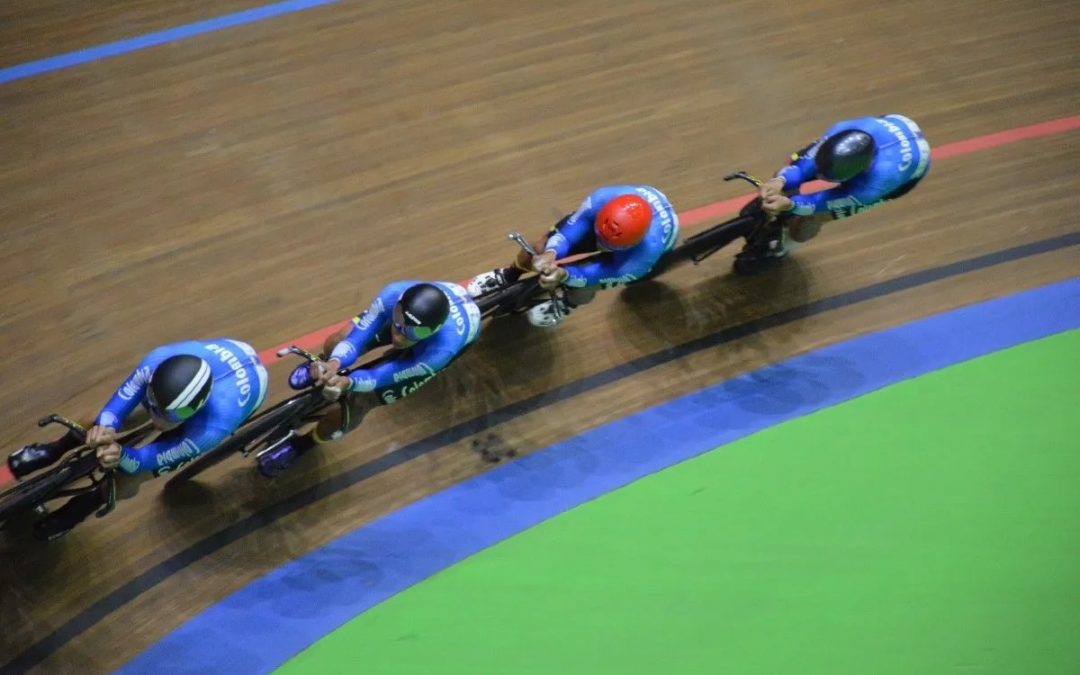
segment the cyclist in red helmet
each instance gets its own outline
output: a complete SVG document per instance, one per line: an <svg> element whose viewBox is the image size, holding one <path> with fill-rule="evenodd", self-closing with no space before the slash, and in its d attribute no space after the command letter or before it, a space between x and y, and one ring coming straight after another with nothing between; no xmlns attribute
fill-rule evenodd
<svg viewBox="0 0 1080 675"><path fill-rule="evenodd" d="M556 325L576 307L592 300L597 289L614 287L642 279L650 272L664 254L674 248L678 235L678 220L674 209L664 194L648 185L620 185L600 188L588 196L576 211L560 220L535 247L539 254L535 256L522 252L510 267L496 269L477 276L468 285L469 292L475 297L516 280L525 271L535 271L541 275L541 286L548 290L563 286L566 291L557 297L558 308L550 300L530 308L527 317L534 326L547 327ZM601 253L582 261L559 265L556 261L571 255Z"/></svg>

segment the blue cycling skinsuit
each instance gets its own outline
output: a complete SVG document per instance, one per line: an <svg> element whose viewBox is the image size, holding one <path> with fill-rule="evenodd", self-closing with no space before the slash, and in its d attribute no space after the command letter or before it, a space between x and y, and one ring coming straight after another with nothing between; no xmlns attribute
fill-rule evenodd
<svg viewBox="0 0 1080 675"><path fill-rule="evenodd" d="M816 177L815 157L818 149L823 142L840 131L854 129L866 132L874 138L876 149L874 161L868 170L848 181L828 189L809 194L798 194L791 197L795 207L788 212L799 217L829 212L836 219L846 218L906 194L928 172L930 165L930 147L916 123L901 115L891 114L880 117L865 117L840 122L834 125L815 143L793 155L791 164L778 171L776 175L785 179L784 192L795 191L804 183Z"/></svg>
<svg viewBox="0 0 1080 675"><path fill-rule="evenodd" d="M350 373L350 391L354 393L374 393L382 403L389 404L413 393L442 371L466 349L478 336L481 321L479 308L465 289L457 284L445 282L425 282L434 284L445 293L450 301L450 310L446 323L433 335L399 352L392 352L391 358L381 360L369 368L359 368ZM405 291L420 281L397 281L383 288L368 309L353 319L351 330L334 348L330 356L340 362L343 368L351 366L361 355L374 348L390 344L390 331L393 308Z"/></svg>
<svg viewBox="0 0 1080 675"><path fill-rule="evenodd" d="M571 288L609 288L641 279L649 273L664 254L670 251L677 241L679 225L677 214L665 195L655 188L647 185L618 185L599 188L589 195L574 213L554 228L545 245L545 250L554 250L557 258L580 253L590 253L599 250L594 225L597 214L612 199L625 194L636 194L649 203L653 213L653 218L645 238L637 245L625 250L613 251L596 259L570 264L563 267L569 275L564 285Z"/></svg>
<svg viewBox="0 0 1080 675"><path fill-rule="evenodd" d="M179 425L161 434L152 442L141 447L123 447L119 468L129 474L153 471L155 475L167 472L214 448L237 429L262 404L268 389L267 373L253 348L246 343L226 338L203 341L184 341L158 347L146 355L97 416L96 425L120 429L126 419L143 400L154 369L164 360L174 355L187 354L199 356L209 363L214 381L209 399L199 411Z"/></svg>

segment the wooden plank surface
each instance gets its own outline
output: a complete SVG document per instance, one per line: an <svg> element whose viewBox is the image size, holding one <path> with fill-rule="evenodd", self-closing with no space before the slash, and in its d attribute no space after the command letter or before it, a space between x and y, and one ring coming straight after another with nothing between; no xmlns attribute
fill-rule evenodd
<svg viewBox="0 0 1080 675"><path fill-rule="evenodd" d="M1077 113L1077 3L991 1L880 3L829 0L789 3L562 0L525 5L505 0L378 1L336 4L0 86L0 226L4 304L0 328L9 355L0 363L0 448L40 438L32 421L46 412L92 413L147 349L175 339L229 335L266 347L352 315L387 281L402 278L460 279L507 259L506 231L543 229L599 184L627 181L654 183L683 211L740 193L719 178L731 169L768 172L838 118L897 110L919 120L934 145ZM411 401L371 414L361 430L271 484L239 460L225 463L197 485L167 496L153 483L106 519L87 524L53 547L0 537L0 664L144 571L220 530L309 486L448 426L635 358L772 312L983 253L1076 231L1078 138L1076 132L937 162L920 188L896 204L830 227L773 275L749 280L730 276L728 253L633 291L609 292L551 333L510 322L487 328L477 346ZM191 565L117 610L44 662L44 670L95 672L116 667L192 614L260 574L370 519L486 469L466 439L325 498ZM800 321L676 361L498 426L493 432L522 454L622 415L741 372L863 332L1080 273L1076 249L1034 257ZM244 2L29 3L17 0L0 11L0 66L254 6ZM284 396L286 367L271 369L273 395Z"/></svg>

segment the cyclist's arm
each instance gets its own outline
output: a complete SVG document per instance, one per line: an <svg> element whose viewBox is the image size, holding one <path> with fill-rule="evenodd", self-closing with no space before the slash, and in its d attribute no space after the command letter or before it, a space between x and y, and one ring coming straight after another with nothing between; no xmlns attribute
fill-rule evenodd
<svg viewBox="0 0 1080 675"><path fill-rule="evenodd" d="M152 367L144 360L135 369L113 395L100 412L95 420L95 425L119 429L125 420L142 401L149 383L152 371Z"/></svg>
<svg viewBox="0 0 1080 675"><path fill-rule="evenodd" d="M566 256L574 245L586 237L591 229L595 214L592 204L592 196L584 200L578 208L548 239L545 245L545 250L555 251L556 258L562 258Z"/></svg>
<svg viewBox="0 0 1080 675"><path fill-rule="evenodd" d="M383 327L390 319L398 295L393 285L383 289L372 303L369 308L354 318L350 330L342 340L334 347L329 358L338 359L343 368L351 365L364 353L369 349L372 342Z"/></svg>
<svg viewBox="0 0 1080 675"><path fill-rule="evenodd" d="M158 473L169 470L203 453L213 449L230 434L230 430L212 422L200 424L191 423L158 436L154 441L141 447L122 446L119 469L128 474L136 474L150 472Z"/></svg>
<svg viewBox="0 0 1080 675"><path fill-rule="evenodd" d="M820 140L797 152L792 154L790 164L784 167L774 175L784 180L784 191L789 192L796 192L801 185L815 177L816 173L815 161L812 156L812 152L821 142Z"/></svg>
<svg viewBox="0 0 1080 675"><path fill-rule="evenodd" d="M880 202L885 194L879 185L868 182L856 186L848 185L838 185L832 188L808 194L792 195L793 206L789 213L800 216L809 216L829 212L839 217L856 213ZM831 209L829 203L834 203Z"/></svg>
<svg viewBox="0 0 1080 675"><path fill-rule="evenodd" d="M831 201L842 199L848 196L848 192L842 185L832 188L808 194L792 195L791 200L794 207L787 212L794 215L807 216L828 212L827 204Z"/></svg>
<svg viewBox="0 0 1080 675"><path fill-rule="evenodd" d="M442 370L453 358L454 354L449 349L429 348L424 351L423 355L417 355L415 350L404 352L398 357L375 365L371 368L357 369L350 374L350 391L357 393L365 393L392 386L404 380L416 377L433 376Z"/></svg>
<svg viewBox="0 0 1080 675"><path fill-rule="evenodd" d="M601 285L609 287L638 280L648 274L655 262L649 263L647 256L639 255L620 257L613 255L602 256L599 260L591 260L568 265L564 268L568 274L565 285L574 288L591 287Z"/></svg>

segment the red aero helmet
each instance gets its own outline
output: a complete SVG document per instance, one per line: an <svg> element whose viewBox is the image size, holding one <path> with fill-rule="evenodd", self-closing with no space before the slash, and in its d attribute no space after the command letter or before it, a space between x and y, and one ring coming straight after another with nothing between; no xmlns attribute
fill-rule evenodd
<svg viewBox="0 0 1080 675"><path fill-rule="evenodd" d="M601 245L608 249L617 250L627 249L640 243L647 233L652 220L651 206L642 198L633 194L623 194L609 201L598 213L595 222L595 231Z"/></svg>

